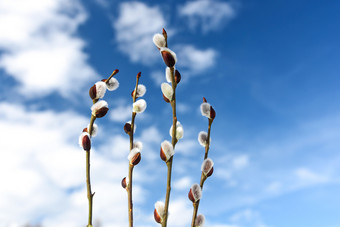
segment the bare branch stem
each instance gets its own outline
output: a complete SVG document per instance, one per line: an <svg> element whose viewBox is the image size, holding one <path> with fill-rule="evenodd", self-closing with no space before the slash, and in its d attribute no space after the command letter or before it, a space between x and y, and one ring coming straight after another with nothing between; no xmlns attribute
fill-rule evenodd
<svg viewBox="0 0 340 227"><path fill-rule="evenodd" d="M176 133L177 118L176 113L176 91L177 83L175 82L174 73L174 67L170 67L170 73L172 82L173 96L171 102L172 109L173 115L173 122L172 137L172 141L173 149L175 149L175 146L177 142ZM167 165L168 169L167 178L167 186L165 204L165 208L163 220L162 225L162 227L166 227L167 226L168 212L170 196L171 186L172 165L173 161L173 157L172 157L168 160Z"/></svg>
<svg viewBox="0 0 340 227"><path fill-rule="evenodd" d="M129 227L133 227L133 208L132 189L132 182L133 170L134 166L131 164L129 164L129 173L128 171L129 182L127 186L128 200L128 205L129 223ZM131 127L131 131L129 132L130 140L130 153L133 148L134 128L135 127L134 125L136 114L136 112L132 112ZM138 73L136 78L136 82L135 89L133 93L133 103L135 103L137 94L137 90L140 76L140 73Z"/></svg>
<svg viewBox="0 0 340 227"><path fill-rule="evenodd" d="M88 223L87 227L92 227L93 199L93 197L95 193L92 193L90 175L90 150L87 150L86 153L86 175L87 195L89 207L88 218ZM89 123L88 132L90 136L92 138L93 126L96 119L96 118L97 117L92 114L91 113L90 125ZM119 70L117 69L115 70L114 70L110 76L106 81L110 80L113 76L119 72ZM95 104L98 100L99 99L93 99L93 104Z"/></svg>
<svg viewBox="0 0 340 227"><path fill-rule="evenodd" d="M210 138L211 126L213 121L214 120L209 118L208 129L207 142L205 148L205 153L204 160L208 158L208 154L210 146ZM200 201L199 199L198 201L193 203L193 211L192 222L191 227L195 227L195 223L197 215L199 205ZM201 190L203 190L203 186L205 181L207 178L208 177L204 175L203 170L201 174L200 184Z"/></svg>

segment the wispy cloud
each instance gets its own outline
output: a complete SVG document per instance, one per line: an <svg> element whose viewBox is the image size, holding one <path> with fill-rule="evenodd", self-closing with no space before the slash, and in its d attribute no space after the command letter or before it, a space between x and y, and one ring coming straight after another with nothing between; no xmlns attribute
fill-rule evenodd
<svg viewBox="0 0 340 227"><path fill-rule="evenodd" d="M0 4L0 25L2 29L0 36L0 50L2 50L0 58L0 67L10 76L14 78L19 85L18 90L27 97L34 97L49 94L56 91L65 96L69 97L74 93L80 90L90 77L95 78L97 73L87 62L88 55L84 52L85 42L76 35L77 29L86 19L87 15L83 8L78 1L74 1L70 2L62 0L36 0L28 2L17 0L11 1L2 1Z"/></svg>
<svg viewBox="0 0 340 227"><path fill-rule="evenodd" d="M152 38L155 33L161 32L162 28L166 26L166 22L162 13L162 12L158 6L148 6L147 4L140 2L125 2L120 5L118 18L115 18L113 24L116 40L118 44L118 49L126 55L128 56L131 61L149 65L158 57L158 51L154 48L156 48L152 42Z"/></svg>
<svg viewBox="0 0 340 227"><path fill-rule="evenodd" d="M178 67L180 71L183 70L188 74L192 76L193 75L198 75L203 73L210 68L214 66L217 60L218 52L212 48L204 49L203 50L195 47L192 45L179 45L174 48L178 57Z"/></svg>
<svg viewBox="0 0 340 227"><path fill-rule="evenodd" d="M89 119L83 117L72 111L63 112L30 110L24 106L2 102L0 106L0 116L1 138L0 145L5 151L0 162L2 169L0 175L2 182L0 189L1 210L0 221L7 226L21 226L28 222L35 224L41 224L45 226L77 226L81 223L85 223L86 210L87 204L84 171L85 173L85 156L83 151L77 144L78 138L81 128L87 125ZM96 193L96 199L94 215L97 219L110 226L123 226L127 224L127 207L126 192L121 188L120 183L122 177L126 176L128 164L127 158L128 150L128 138L117 135L112 137L108 141L97 146L93 143L91 159L93 189ZM145 150L151 151L150 145L160 141L159 132L153 126L141 132ZM145 193L138 180L135 181L134 188L134 201L137 207L144 203ZM148 179L145 171L153 170L152 165L140 168L134 176L138 179ZM106 133L104 128L99 125L100 129L99 134L102 135ZM144 216L144 209L140 213ZM97 137L92 140L97 142ZM144 138L149 136L149 140ZM145 220L140 220L142 224Z"/></svg>
<svg viewBox="0 0 340 227"><path fill-rule="evenodd" d="M337 115L329 116L322 119L316 119L305 122L300 122L300 125L291 128L288 134L281 134L277 137L270 135L259 134L257 138L251 140L247 139L242 143L251 145L244 145L236 151L229 148L228 154L220 156L215 162L215 169L214 176L224 184L224 188L229 190L228 204L222 209L229 211L236 208L243 207L252 206L260 203L264 200L268 200L295 192L314 188L318 185L328 186L334 184L339 184L340 159L336 152L340 145L336 137L339 133L338 126L340 121ZM220 147L220 150L224 152L225 148ZM301 155L306 151L308 155Z"/></svg>
<svg viewBox="0 0 340 227"><path fill-rule="evenodd" d="M114 121L121 122L126 122L130 120L131 118L132 109L132 105L119 105L119 106L115 108L110 111L110 119Z"/></svg>
<svg viewBox="0 0 340 227"><path fill-rule="evenodd" d="M244 209L233 214L230 218L230 222L236 225L237 226L247 226L262 227L266 227L266 226L263 222L261 216L257 211L250 209Z"/></svg>
<svg viewBox="0 0 340 227"><path fill-rule="evenodd" d="M196 1L188 1L185 5L178 7L179 15L187 19L189 27L193 30L198 27L201 27L202 32L207 33L207 32L221 29L223 25L224 25L236 16L236 10L233 4L226 2L219 1L201 0Z"/></svg>

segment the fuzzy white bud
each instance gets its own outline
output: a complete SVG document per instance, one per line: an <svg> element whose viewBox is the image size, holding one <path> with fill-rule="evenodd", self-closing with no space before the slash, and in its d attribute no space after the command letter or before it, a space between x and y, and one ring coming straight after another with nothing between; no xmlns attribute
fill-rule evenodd
<svg viewBox="0 0 340 227"><path fill-rule="evenodd" d="M171 72L170 67L166 67L165 73L166 75L166 81L169 83L173 82L172 81L171 76ZM175 70L174 68L174 72L175 74Z"/></svg>
<svg viewBox="0 0 340 227"><path fill-rule="evenodd" d="M155 204L154 217L156 221L156 222L161 223L163 222L163 218L165 211L165 206L164 202L160 201L157 201Z"/></svg>
<svg viewBox="0 0 340 227"><path fill-rule="evenodd" d="M170 101L172 100L173 96L173 90L171 86L172 85L170 85L167 83L162 83L161 85L161 89L164 96Z"/></svg>
<svg viewBox="0 0 340 227"><path fill-rule="evenodd" d="M94 137L97 135L98 131L98 125L94 123L92 127L92 132L91 136ZM88 124L87 129L89 129L90 124Z"/></svg>
<svg viewBox="0 0 340 227"><path fill-rule="evenodd" d="M97 102L98 103L93 104L91 108L92 114L93 115L98 117L103 117L106 113L108 109L108 105L106 101L105 100L101 100ZM106 112L104 113L103 114L103 110L105 110L106 108ZM98 115L99 113L99 116Z"/></svg>
<svg viewBox="0 0 340 227"><path fill-rule="evenodd" d="M202 115L207 117L210 118L210 104L208 103L202 103L200 106L201 113Z"/></svg>
<svg viewBox="0 0 340 227"><path fill-rule="evenodd" d="M138 113L143 113L145 110L147 106L147 104L145 100L143 99L141 99L133 103L133 112Z"/></svg>
<svg viewBox="0 0 340 227"><path fill-rule="evenodd" d="M205 174L204 175L208 176L210 174L214 164L215 163L211 160L213 159L208 158L204 160L201 167L201 171Z"/></svg>
<svg viewBox="0 0 340 227"><path fill-rule="evenodd" d="M176 126L176 138L177 140L182 139L184 135L184 131L183 127L179 121L177 121ZM172 137L173 126L171 126L169 132L170 136Z"/></svg>
<svg viewBox="0 0 340 227"><path fill-rule="evenodd" d="M146 88L145 85L141 84L140 83L137 87L137 90L136 97L140 97L144 96L146 92Z"/></svg>
<svg viewBox="0 0 340 227"><path fill-rule="evenodd" d="M160 154L163 161L167 162L174 154L174 150L173 145L168 141L166 140L161 143L161 154Z"/></svg>
<svg viewBox="0 0 340 227"><path fill-rule="evenodd" d="M133 148L138 148L141 152L143 148L143 146L142 142L138 141L134 142L133 143Z"/></svg>
<svg viewBox="0 0 340 227"><path fill-rule="evenodd" d="M207 143L208 138L208 134L206 132L202 131L200 133L199 131L198 138L198 142L199 142L201 146L205 147ZM211 142L211 138L210 137L209 142Z"/></svg>
<svg viewBox="0 0 340 227"><path fill-rule="evenodd" d="M96 99L103 98L106 92L106 83L102 81L99 81L95 83L96 89Z"/></svg>
<svg viewBox="0 0 340 227"><path fill-rule="evenodd" d="M197 215L195 222L195 227L203 227L204 226L205 218L203 214L198 214L200 215Z"/></svg>
<svg viewBox="0 0 340 227"><path fill-rule="evenodd" d="M108 90L110 91L114 91L115 90L119 87L119 83L117 79L113 77L108 81L106 81L106 85Z"/></svg>
<svg viewBox="0 0 340 227"><path fill-rule="evenodd" d="M199 184L196 183L192 185L189 193L189 199L193 201L194 202L196 202L201 199L202 193L202 192L201 188Z"/></svg>
<svg viewBox="0 0 340 227"><path fill-rule="evenodd" d="M153 38L153 42L157 47L158 48L165 47L166 43L166 41L163 35L158 33L154 35Z"/></svg>

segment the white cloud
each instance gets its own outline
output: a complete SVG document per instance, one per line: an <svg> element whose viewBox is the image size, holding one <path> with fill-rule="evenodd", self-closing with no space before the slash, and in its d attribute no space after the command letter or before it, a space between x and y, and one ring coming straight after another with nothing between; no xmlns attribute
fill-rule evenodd
<svg viewBox="0 0 340 227"><path fill-rule="evenodd" d="M282 183L277 181L276 181L269 183L269 185L265 188L265 192L266 191L269 193L275 194L280 193L283 187Z"/></svg>
<svg viewBox="0 0 340 227"><path fill-rule="evenodd" d="M299 178L299 182L302 184L314 184L325 183L329 181L328 177L324 175L316 173L306 168L305 168L302 167L295 170L295 175Z"/></svg>
<svg viewBox="0 0 340 227"><path fill-rule="evenodd" d="M118 48L129 57L132 62L137 62L150 65L157 58L159 58L159 54L151 39L155 33L160 33L166 25L166 23L160 8L156 6L152 7L140 2L125 2L120 5L119 15L116 19L113 24L115 31L116 40L118 44Z"/></svg>
<svg viewBox="0 0 340 227"><path fill-rule="evenodd" d="M27 222L39 224L46 226L79 226L86 223L87 205L85 182L85 152L77 145L78 137L82 129L90 120L70 111L58 113L53 111L42 111L30 110L22 106L2 102L0 106L0 134L1 140L0 145L4 151L0 160L2 185L0 189L0 211L0 222L6 226L22 226ZM120 136L112 137L112 142L98 146L93 143L91 162L92 190L96 192L94 202L94 218L102 221L107 226L123 226L127 224L127 211L121 208L126 206L126 192L120 187L121 178L126 175L128 166L127 156L128 152L128 141ZM135 205L143 203L144 193L138 182L134 185ZM107 148L110 152L102 152L101 148ZM144 178L143 172L135 175ZM93 138L95 143L97 138Z"/></svg>
<svg viewBox="0 0 340 227"><path fill-rule="evenodd" d="M176 152L178 152L180 154L187 156L197 156L197 154L202 154L203 157L204 155L204 150L199 144L197 140L189 139L184 140L184 138L182 142L181 139L176 146Z"/></svg>
<svg viewBox="0 0 340 227"><path fill-rule="evenodd" d="M76 36L77 27L86 20L86 13L78 1L54 0L36 0L32 1L16 0L0 1L0 26L2 29L0 36L0 49L2 53L0 57L0 66L6 73L14 78L19 84L19 92L23 94L27 97L32 97L38 95L45 95L56 91L68 97L80 90L90 77L95 77L96 73L93 68L87 64L87 55L83 50L85 42Z"/></svg>
<svg viewBox="0 0 340 227"><path fill-rule="evenodd" d="M151 72L151 75L150 75L154 82L156 86L160 86L162 83L166 81L165 76L165 70L164 72L160 71L155 71Z"/></svg>
<svg viewBox="0 0 340 227"><path fill-rule="evenodd" d="M216 50L209 48L204 50L198 49L195 47L191 45L180 45L175 47L177 56L178 56L178 61L179 71L181 72L182 69L189 71L190 74L197 74L202 73L208 69L214 66L217 59L216 59L218 54Z"/></svg>
<svg viewBox="0 0 340 227"><path fill-rule="evenodd" d="M106 9L109 8L110 4L111 3L107 0L95 0L96 3L102 7Z"/></svg>
<svg viewBox="0 0 340 227"><path fill-rule="evenodd" d="M179 7L179 15L186 18L188 20L188 24L191 29L194 29L200 25L202 30L205 34L207 32L221 29L221 27L232 19L236 16L236 11L234 5L230 3L217 1L203 0L196 1L189 1L184 5Z"/></svg>
<svg viewBox="0 0 340 227"><path fill-rule="evenodd" d="M249 163L249 159L248 155L242 155L235 157L232 161L233 167L238 170L245 168Z"/></svg>
<svg viewBox="0 0 340 227"><path fill-rule="evenodd" d="M160 141L161 143L163 136L162 138L162 133L154 126L150 126L142 131L140 140L143 141L150 143L153 143L160 144Z"/></svg>
<svg viewBox="0 0 340 227"><path fill-rule="evenodd" d="M233 225L224 224L220 225L222 224L219 224L215 225L210 225L208 226L215 227L239 227L241 226Z"/></svg>
<svg viewBox="0 0 340 227"><path fill-rule="evenodd" d="M266 226L263 222L260 213L254 210L250 209L244 209L234 214L230 217L230 221L237 226L247 226L262 227L266 227Z"/></svg>
<svg viewBox="0 0 340 227"><path fill-rule="evenodd" d="M183 177L173 183L173 188L177 190L189 190L191 186L192 183L192 179L189 177Z"/></svg>
<svg viewBox="0 0 340 227"><path fill-rule="evenodd" d="M185 198L182 199L172 200L169 206L169 211L168 226L179 226L177 227L187 226L190 224L192 215L192 204L189 199Z"/></svg>
<svg viewBox="0 0 340 227"><path fill-rule="evenodd" d="M178 112L183 114L184 113L188 113L191 109L190 105L185 103L177 102L176 105L176 109Z"/></svg>
<svg viewBox="0 0 340 227"><path fill-rule="evenodd" d="M65 190L81 185L83 180L83 163L78 162L83 159L83 154L75 142L72 146L67 142L71 139L76 141L78 136L79 130L75 129L73 125L85 125L85 119L82 118L71 112L66 112L58 114L51 111L38 112L34 111L30 111L20 106L4 103L0 103L0 109L1 117L0 124L1 130L0 135L3 139L1 140L0 145L5 151L0 162L1 169L0 174L3 183L0 189L0 198L2 202L0 205L0 210L5 211L5 215L0 217L0 223L19 223L23 224L28 221L35 221L37 214L44 215L54 213L61 208L65 208L70 205L71 201L67 198ZM60 202L61 200L65 201L61 206Z"/></svg>
<svg viewBox="0 0 340 227"><path fill-rule="evenodd" d="M132 112L132 104L130 105L125 105L123 104L111 110L110 111L110 119L114 121L121 122L126 122L130 120L131 120Z"/></svg>

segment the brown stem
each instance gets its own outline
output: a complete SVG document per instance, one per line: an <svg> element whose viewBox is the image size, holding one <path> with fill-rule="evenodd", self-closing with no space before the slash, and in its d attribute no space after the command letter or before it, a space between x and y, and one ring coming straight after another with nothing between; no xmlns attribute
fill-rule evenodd
<svg viewBox="0 0 340 227"><path fill-rule="evenodd" d="M87 195L89 207L88 220L88 226L92 226L92 205L94 193L93 194L91 190L90 175L90 150L89 150L87 151L86 152L86 175L87 191Z"/></svg>
<svg viewBox="0 0 340 227"><path fill-rule="evenodd" d="M128 199L128 205L129 223L129 227L133 227L133 208L132 189L132 185L133 167L135 167L131 164L129 164L129 173L128 171L129 182L127 187ZM131 130L129 134L130 138L130 153L133 148L134 127L135 118L136 116L136 112L132 112L131 126ZM136 99L137 91L140 75L140 73L138 73L136 79L136 84L135 89L133 95L133 103L135 103Z"/></svg>
<svg viewBox="0 0 340 227"><path fill-rule="evenodd" d="M174 150L177 142L176 133L177 118L176 113L176 91L177 83L175 82L174 75L174 67L170 67L170 73L172 82L173 96L171 102L172 109L173 115L173 121L172 140L172 144ZM172 165L173 161L173 157L172 157L168 160L167 165L168 169L167 178L167 186L165 204L165 208L163 220L162 225L162 227L167 227L168 211L170 197L171 185Z"/></svg>
<svg viewBox="0 0 340 227"><path fill-rule="evenodd" d="M86 151L86 175L87 195L89 207L88 218L88 223L87 227L92 227L93 199L93 197L95 193L92 193L90 177L90 150ZM90 123L88 128L88 132L90 135L90 137L92 137L93 127L93 125L96 119L96 116L92 115L91 116ZM113 76L119 72L119 70L117 69L115 70L114 70L110 76L107 80L107 81L113 77ZM99 99L93 99L93 104L95 104L98 100Z"/></svg>
<svg viewBox="0 0 340 227"><path fill-rule="evenodd" d="M86 176L87 194L88 202L89 206L88 221L88 226L92 226L92 216L93 204L93 200L94 192L93 194L91 189L90 172L90 150L89 150L87 151L86 152ZM93 115L91 115L90 123L89 126L88 131L90 135L91 137L92 135L94 121L96 120L96 117Z"/></svg>
<svg viewBox="0 0 340 227"><path fill-rule="evenodd" d="M205 153L204 160L208 158L208 154L210 145L210 138L211 126L213 121L214 120L209 118L208 130L207 141L205 148ZM194 227L197 215L199 205L200 201L199 199L198 201L193 203L193 207L194 207L193 211L192 222L191 227ZM202 171L201 175L200 184L201 190L203 190L203 186L205 181L207 178L207 176Z"/></svg>
<svg viewBox="0 0 340 227"><path fill-rule="evenodd" d="M210 145L210 137L211 127L213 120L209 118L208 130L207 141L205 148L205 153L204 160L208 157L208 153Z"/></svg>
<svg viewBox="0 0 340 227"><path fill-rule="evenodd" d="M129 227L133 227L133 210L132 193L132 184L133 168L134 166L130 164L129 165L129 171L128 178L129 176L129 181L127 189L128 197L128 207L129 223Z"/></svg>
<svg viewBox="0 0 340 227"><path fill-rule="evenodd" d="M107 79L106 81L108 82L114 75L115 75L120 71L117 69L115 69L112 73Z"/></svg>

